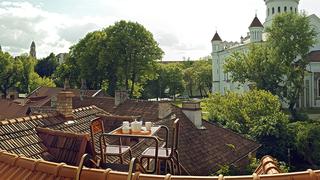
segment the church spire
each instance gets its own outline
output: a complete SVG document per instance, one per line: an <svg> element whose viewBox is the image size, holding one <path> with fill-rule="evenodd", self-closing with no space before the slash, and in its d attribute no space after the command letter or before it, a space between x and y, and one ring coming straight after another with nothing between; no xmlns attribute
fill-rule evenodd
<svg viewBox="0 0 320 180"><path fill-rule="evenodd" d="M35 58L36 60L36 46L34 41L32 41L30 48L30 55L29 53L30 56Z"/></svg>

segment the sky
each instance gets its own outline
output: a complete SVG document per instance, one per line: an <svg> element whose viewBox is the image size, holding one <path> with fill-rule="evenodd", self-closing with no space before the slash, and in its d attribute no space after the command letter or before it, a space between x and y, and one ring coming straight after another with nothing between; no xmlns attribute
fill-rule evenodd
<svg viewBox="0 0 320 180"><path fill-rule="evenodd" d="M74 45L89 32L101 29L114 24L116 22L122 20L137 22L143 25L146 29L150 31L165 53L163 60L180 60L186 58L196 59L210 55L211 47L210 41L217 30L223 40L232 41L239 41L241 36L245 36L248 31L248 28L256 13L262 24L265 20L265 12L266 7L263 0L24 0L0 0L0 43L2 50L7 51L16 56L20 54L29 52L29 48L32 41L36 42L37 58L47 57L51 52L58 53L68 52L70 46ZM315 14L320 17L320 0L300 0L299 10L305 10L308 15Z"/></svg>

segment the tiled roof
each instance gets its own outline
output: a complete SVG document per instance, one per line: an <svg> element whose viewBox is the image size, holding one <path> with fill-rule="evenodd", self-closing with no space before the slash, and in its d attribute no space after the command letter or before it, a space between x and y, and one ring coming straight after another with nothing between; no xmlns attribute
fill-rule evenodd
<svg viewBox="0 0 320 180"><path fill-rule="evenodd" d="M75 179L77 172L78 168L74 166L69 166L65 164L61 163L60 164L41 160L32 159L24 157L19 157L18 155L12 154L6 152L0 151L0 179L11 180L21 179L40 180L54 179L61 180L71 180ZM231 180L293 180L315 180L320 178L320 170L314 171L310 169L309 170L300 172L263 175L256 174L243 176L222 176L224 175L216 176L176 176L168 174L164 176L165 175L155 175L141 174L139 173L133 174L133 179L146 180L187 180L224 180L222 179ZM80 177L81 180L110 180L108 179L117 180L124 180L128 178L128 173L113 171L109 169L105 170L88 168L84 168L81 172Z"/></svg>
<svg viewBox="0 0 320 180"><path fill-rule="evenodd" d="M222 40L217 32L216 32L211 41L222 41Z"/></svg>
<svg viewBox="0 0 320 180"><path fill-rule="evenodd" d="M22 154L28 157L35 158L35 159L44 158L44 153L48 152L46 147L42 144L42 141L36 133L35 127L47 127L53 129L72 132L79 133L89 133L89 127L90 121L97 117L96 114L102 111L93 106L88 107L76 109L73 111L75 116L73 123L67 123L62 117L55 113L55 114L34 115L32 116L0 121L0 148L12 153L18 154Z"/></svg>
<svg viewBox="0 0 320 180"><path fill-rule="evenodd" d="M181 126L179 138L179 153L181 161L182 166L186 169L189 174L194 175L209 175L215 172L220 169L219 165L229 165L237 161L246 156L251 152L255 152L260 145L237 134L227 129L222 128L216 125L203 120L203 126L207 129L197 129L191 121L185 116L180 108L175 107L173 113L175 113L176 117L180 119ZM162 122L169 127L172 127L172 121L167 121ZM234 149L230 147L234 147Z"/></svg>
<svg viewBox="0 0 320 180"><path fill-rule="evenodd" d="M34 127L39 126L57 130L67 131L77 133L89 133L89 125L91 120L97 117L98 112L106 113L105 111L115 115L127 116L130 119L133 115L142 116L143 121L151 121L160 124L171 125L167 118L161 121L158 119L159 103L146 101L128 100L115 108L113 98L90 98L92 97L81 100L74 97L73 105L77 106L85 104L93 104L98 105L88 108L74 110L75 118L75 123L71 124L66 124L63 119L55 114L50 115L44 118L39 117L25 123L23 128L15 127L27 121L23 119L18 123L11 123L5 121L7 125L6 129L13 129L9 132L5 131L0 138L0 149L5 149L13 153L20 154L24 154L29 157L36 158L43 158L45 151L41 140L35 133ZM180 108L173 107L175 116L181 120L180 149L181 163L186 172L195 175L207 175L217 170L219 164L230 164L245 156L250 152L255 151L260 145L228 130L219 127L205 121L203 123L207 130L199 130L193 124L182 112ZM141 141L132 147L134 156L138 156L145 148L151 145L151 141ZM120 126L119 122L106 120L107 127L116 127ZM33 138L32 140L25 139L25 136ZM0 133L4 127L0 126ZM235 150L230 148L230 146L235 147ZM31 147L35 150L30 151ZM9 120L13 122L18 120ZM18 142L20 144L12 144ZM115 120L118 118L111 118ZM127 157L126 162L129 160Z"/></svg>
<svg viewBox="0 0 320 180"><path fill-rule="evenodd" d="M0 120L3 119L8 119L23 116L25 116L26 110L27 112L27 107L22 106L10 100L4 99L0 99Z"/></svg>
<svg viewBox="0 0 320 180"><path fill-rule="evenodd" d="M275 160L270 156L265 156L261 158L260 162L261 162L254 172L259 175L268 174L277 174L281 173L280 169L279 169L277 161Z"/></svg>
<svg viewBox="0 0 320 180"><path fill-rule="evenodd" d="M114 98L110 97L85 97L81 100L79 97L75 97L74 99L73 97L73 104L75 108L80 107L94 105L104 110L105 111L115 115L126 116L141 116L143 119L143 121L151 121L153 122L158 121L158 109L159 105L158 102L145 101L141 100L132 100L130 99L116 107Z"/></svg>
<svg viewBox="0 0 320 180"><path fill-rule="evenodd" d="M50 161L57 162L63 162L72 165L79 165L80 160L82 155L85 154L86 149L88 141L90 140L90 135L88 134L79 134L61 131L57 130L53 130L48 128L42 128L36 127L36 131L38 136L39 136L46 148L49 154L45 154L45 159L50 159ZM48 158L46 157L51 156Z"/></svg>
<svg viewBox="0 0 320 180"><path fill-rule="evenodd" d="M320 50L316 50L318 51L313 51L308 54L308 57L307 57L310 62L320 62Z"/></svg>
<svg viewBox="0 0 320 180"><path fill-rule="evenodd" d="M262 23L260 21L256 15L255 17L249 27L249 28L254 27L263 27Z"/></svg>

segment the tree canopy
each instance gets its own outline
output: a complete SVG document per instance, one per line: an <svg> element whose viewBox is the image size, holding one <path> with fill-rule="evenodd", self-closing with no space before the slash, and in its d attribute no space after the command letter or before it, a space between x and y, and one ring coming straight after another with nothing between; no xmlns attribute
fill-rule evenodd
<svg viewBox="0 0 320 180"><path fill-rule="evenodd" d="M39 60L36 64L35 68L35 72L41 77L51 77L51 76L54 72L59 64L57 59L54 53L50 53L50 55L44 58Z"/></svg>
<svg viewBox="0 0 320 180"><path fill-rule="evenodd" d="M225 71L232 74L232 81L256 83L255 84L257 88L267 90L280 97L284 102L288 102L290 111L294 120L296 118L295 107L297 101L302 92L304 75L308 63L306 58L309 51L315 42L315 31L309 23L307 16L303 14L301 15L294 13L284 13L276 16L274 19L271 27L267 29L268 37L266 42L262 44L256 44L251 46L248 53L243 53L237 52L228 58L225 65Z"/></svg>

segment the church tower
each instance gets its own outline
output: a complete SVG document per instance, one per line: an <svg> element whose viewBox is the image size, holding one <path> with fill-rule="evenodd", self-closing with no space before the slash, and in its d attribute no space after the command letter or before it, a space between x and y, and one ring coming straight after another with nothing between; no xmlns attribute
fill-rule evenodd
<svg viewBox="0 0 320 180"><path fill-rule="evenodd" d="M30 48L30 54L29 55L34 58L36 59L36 46L34 41L32 41Z"/></svg>
<svg viewBox="0 0 320 180"><path fill-rule="evenodd" d="M249 27L250 35L250 42L261 42L262 40L262 36L264 28L264 27L258 18L256 14L255 17Z"/></svg>
<svg viewBox="0 0 320 180"><path fill-rule="evenodd" d="M264 0L266 5L266 20L264 24L264 27L268 27L271 26L273 17L278 14L281 13L289 12L293 12L297 13L298 11L299 0Z"/></svg>
<svg viewBox="0 0 320 180"><path fill-rule="evenodd" d="M222 69L220 67L220 61L219 52L223 50L223 44L222 40L217 32L216 32L211 41L212 45L212 73L213 77L212 90L214 92L220 92L220 71L222 71Z"/></svg>

